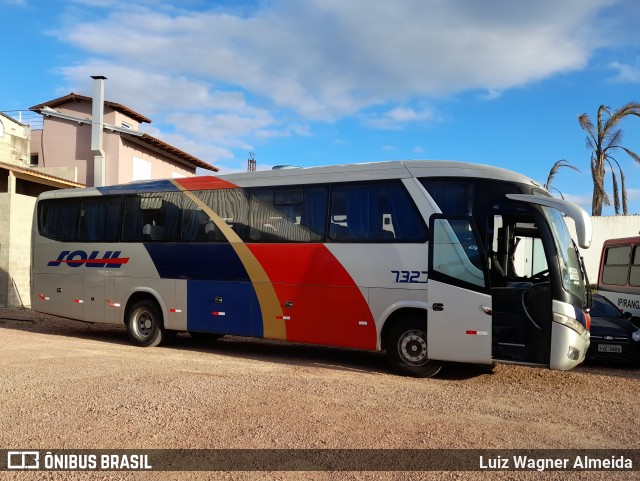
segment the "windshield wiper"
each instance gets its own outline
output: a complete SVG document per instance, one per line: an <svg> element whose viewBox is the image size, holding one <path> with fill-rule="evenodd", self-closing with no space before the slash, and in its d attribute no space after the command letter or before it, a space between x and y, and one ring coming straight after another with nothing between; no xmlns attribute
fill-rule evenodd
<svg viewBox="0 0 640 481"><path fill-rule="evenodd" d="M593 297L591 287L586 269L584 262L584 257L580 255L580 253L574 241L572 239L573 246L576 253L579 259L582 272L584 277L585 283L586 295L584 305L583 307L587 310L591 310L593 303Z"/></svg>

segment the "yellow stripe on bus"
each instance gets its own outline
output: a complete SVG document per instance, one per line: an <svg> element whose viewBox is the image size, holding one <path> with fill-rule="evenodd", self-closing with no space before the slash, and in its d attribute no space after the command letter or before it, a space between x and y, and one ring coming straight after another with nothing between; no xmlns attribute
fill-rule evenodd
<svg viewBox="0 0 640 481"><path fill-rule="evenodd" d="M262 266L247 246L229 225L204 202L191 192L186 190L173 179L171 182L206 213L229 242L240 259L250 278L257 296L261 311L263 323L263 334L265 338L286 340L286 325L283 319L277 319L283 317L283 313L273 285Z"/></svg>

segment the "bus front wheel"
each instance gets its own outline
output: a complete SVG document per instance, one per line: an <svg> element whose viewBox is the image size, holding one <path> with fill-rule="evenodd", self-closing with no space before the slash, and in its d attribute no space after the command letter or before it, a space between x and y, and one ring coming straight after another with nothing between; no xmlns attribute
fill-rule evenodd
<svg viewBox="0 0 640 481"><path fill-rule="evenodd" d="M130 309L127 318L127 327L129 338L136 344L143 347L152 347L157 346L169 339L169 334L164 328L162 324L162 318L159 308L155 302L148 300L137 301Z"/></svg>
<svg viewBox="0 0 640 481"><path fill-rule="evenodd" d="M432 377L436 375L442 367L442 362L430 360L428 357L427 342L426 323L416 318L409 317L401 320L391 327L386 340L386 350L388 358L393 368L401 374L423 378Z"/></svg>

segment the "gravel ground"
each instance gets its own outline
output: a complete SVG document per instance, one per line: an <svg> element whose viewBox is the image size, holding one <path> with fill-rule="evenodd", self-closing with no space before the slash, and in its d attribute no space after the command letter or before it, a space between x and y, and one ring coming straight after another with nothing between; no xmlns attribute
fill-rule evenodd
<svg viewBox="0 0 640 481"><path fill-rule="evenodd" d="M75 322L22 310L1 310L0 315L0 403L0 444L2 449L44 449L295 448L422 449L426 448L513 449L639 449L639 369L607 365L584 365L567 373L499 364L493 371L477 366L450 364L434 379L405 378L390 373L384 354L228 337L212 343L199 343L182 333L171 346L145 349L131 346L123 327ZM272 472L72 472L0 472L1 479L387 479L630 479L634 473L616 472Z"/></svg>

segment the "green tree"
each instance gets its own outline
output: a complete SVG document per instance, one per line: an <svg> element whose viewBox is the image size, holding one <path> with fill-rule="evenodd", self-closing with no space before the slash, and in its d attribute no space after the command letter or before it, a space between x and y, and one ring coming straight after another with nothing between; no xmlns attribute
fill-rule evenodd
<svg viewBox="0 0 640 481"><path fill-rule="evenodd" d="M602 212L602 204L610 205L610 201L605 189L605 176L607 171L606 167L609 166L612 179L615 214L620 214L620 205L622 200L622 214L628 214L627 197L624 173L621 166L613 156L617 152L622 150L636 162L640 164L640 157L632 151L622 145L623 133L620 124L624 118L630 115L640 117L640 103L631 102L612 112L609 107L602 105L598 108L596 128L587 113L577 116L581 128L587 132L586 144L591 153L591 169L594 186L592 200L592 215L600 216ZM618 172L620 180L619 186L616 172Z"/></svg>
<svg viewBox="0 0 640 481"><path fill-rule="evenodd" d="M552 189L557 190L563 200L564 198L561 192L557 189L551 186L553 180L560 169L560 168L565 167L572 169L578 172L581 172L578 168L572 165L565 159L561 159L556 162L552 167L549 172L547 180L545 184L544 183L544 188L550 191Z"/></svg>

